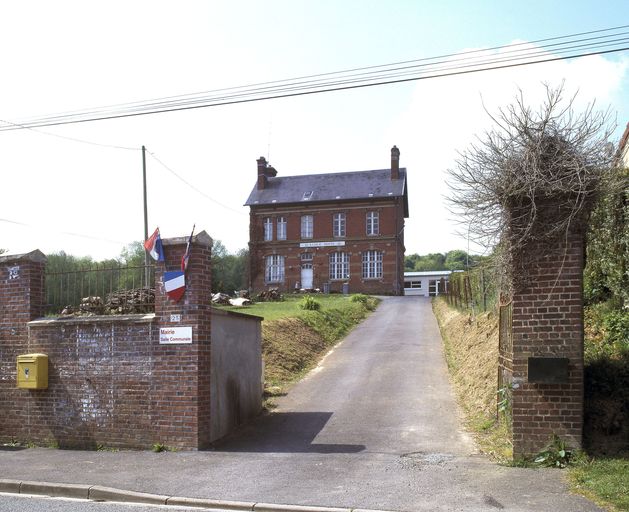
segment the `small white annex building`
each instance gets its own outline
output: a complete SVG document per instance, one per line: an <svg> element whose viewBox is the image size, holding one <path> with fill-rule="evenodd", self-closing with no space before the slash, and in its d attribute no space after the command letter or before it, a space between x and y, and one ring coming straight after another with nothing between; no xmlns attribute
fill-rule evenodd
<svg viewBox="0 0 629 512"><path fill-rule="evenodd" d="M448 280L452 271L446 270L439 270L437 271L416 271L404 273L404 295L436 296L447 291ZM444 284L440 283L443 278Z"/></svg>

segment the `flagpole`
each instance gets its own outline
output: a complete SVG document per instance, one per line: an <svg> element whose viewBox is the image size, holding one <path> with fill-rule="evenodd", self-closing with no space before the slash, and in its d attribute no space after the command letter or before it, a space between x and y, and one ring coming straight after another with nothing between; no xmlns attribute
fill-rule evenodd
<svg viewBox="0 0 629 512"><path fill-rule="evenodd" d="M147 196L146 173L146 149L144 145L142 145L142 156L143 178L143 196L144 218L144 240L148 240L148 225L147 202ZM145 286L149 288L149 252L145 248Z"/></svg>

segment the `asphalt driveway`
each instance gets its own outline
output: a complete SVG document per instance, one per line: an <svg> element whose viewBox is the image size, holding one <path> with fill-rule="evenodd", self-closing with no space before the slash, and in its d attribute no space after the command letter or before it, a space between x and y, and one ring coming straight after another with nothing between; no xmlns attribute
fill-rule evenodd
<svg viewBox="0 0 629 512"><path fill-rule="evenodd" d="M277 410L242 429L209 451L168 453L132 452L86 452L38 449L0 452L0 478L94 484L146 492L229 500L411 511L479 511L503 509L515 511L600 510L588 501L568 493L561 470L511 468L498 466L476 453L472 440L462 431L458 411L449 383L438 328L428 299L416 297L386 297L378 309L329 354L317 368L279 400Z"/></svg>

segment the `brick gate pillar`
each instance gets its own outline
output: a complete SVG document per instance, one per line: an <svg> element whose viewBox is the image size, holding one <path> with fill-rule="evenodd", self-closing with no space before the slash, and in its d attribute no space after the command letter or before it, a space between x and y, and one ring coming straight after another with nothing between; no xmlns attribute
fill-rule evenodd
<svg viewBox="0 0 629 512"><path fill-rule="evenodd" d="M0 376L11 376L0 380L0 395L4 404L12 404L3 410L4 414L0 424L0 440L10 440L11 436L20 431L26 423L26 412L19 399L21 390L16 388L17 383L16 362L17 356L29 352L27 323L36 318L43 316L45 307L45 275L46 257L42 252L36 250L26 254L0 256Z"/></svg>
<svg viewBox="0 0 629 512"><path fill-rule="evenodd" d="M191 327L192 342L180 343L170 343L165 339L158 339L154 355L152 401L152 409L156 419L156 429L161 443L170 446L191 449L205 448L210 443L210 358L211 336L211 257L212 239L204 230L192 239L190 259L185 277L186 287L184 295L177 303L168 298L163 287L164 271L180 270L181 259L186 249L188 237L163 239L165 262L156 265L156 299L155 311L158 328L175 330L175 337L179 337Z"/></svg>
<svg viewBox="0 0 629 512"><path fill-rule="evenodd" d="M583 414L583 280L584 225L574 225L570 232L560 238L553 244L530 243L517 254L513 254L513 271L521 278L522 284L515 286L511 296L512 310L512 346L504 350L501 344L501 359L512 363L504 366L511 370L512 398L513 458L532 456L542 450L555 434L573 448L580 448L582 440Z"/></svg>

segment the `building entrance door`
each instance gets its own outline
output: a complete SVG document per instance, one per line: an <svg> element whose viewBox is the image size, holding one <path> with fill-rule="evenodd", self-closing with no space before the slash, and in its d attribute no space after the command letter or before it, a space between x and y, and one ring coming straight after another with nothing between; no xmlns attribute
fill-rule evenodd
<svg viewBox="0 0 629 512"><path fill-rule="evenodd" d="M312 264L302 264L301 273L301 288L306 289L313 289L313 271Z"/></svg>
<svg viewBox="0 0 629 512"><path fill-rule="evenodd" d="M429 296L437 296L439 293L439 281L437 280L429 280L429 285L428 289L429 293Z"/></svg>

